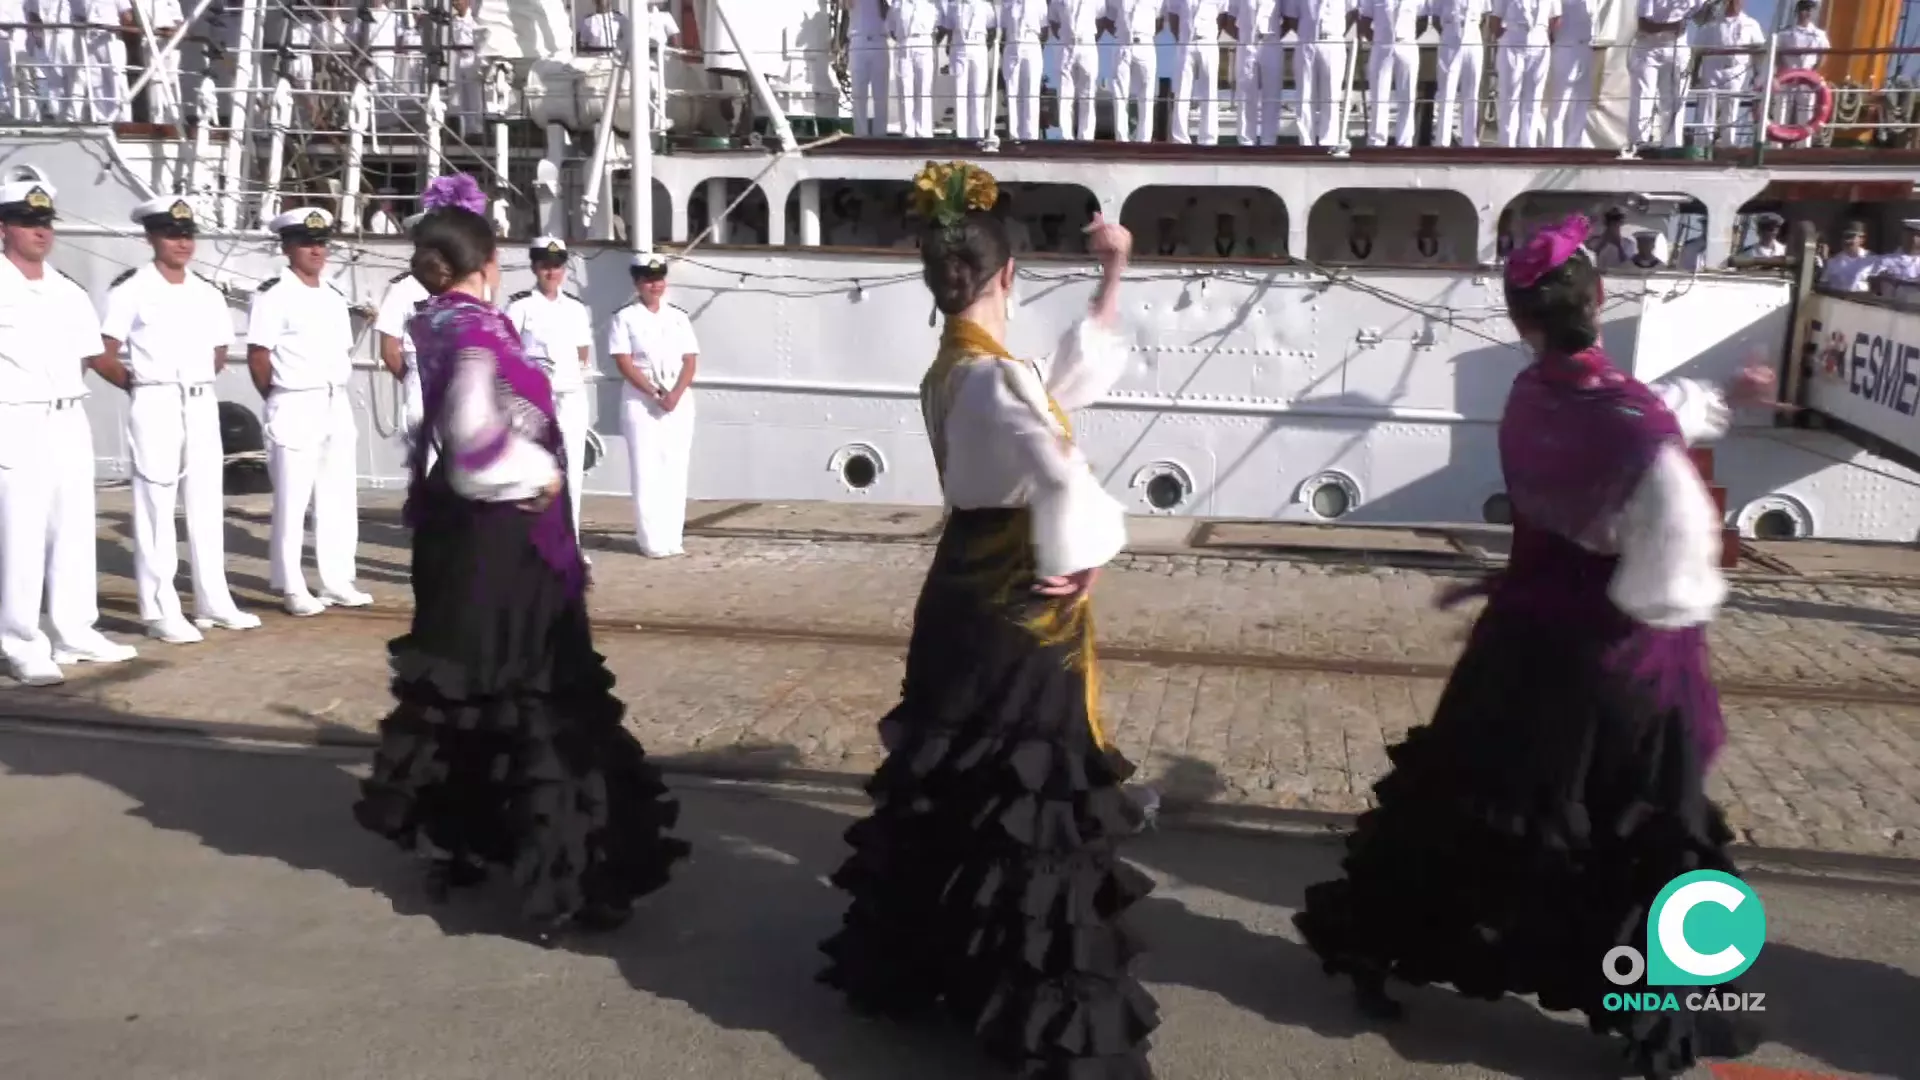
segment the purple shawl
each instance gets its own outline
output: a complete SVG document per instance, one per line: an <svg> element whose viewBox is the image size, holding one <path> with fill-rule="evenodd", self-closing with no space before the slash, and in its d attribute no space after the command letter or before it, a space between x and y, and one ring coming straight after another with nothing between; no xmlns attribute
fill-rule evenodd
<svg viewBox="0 0 1920 1080"><path fill-rule="evenodd" d="M1489 614L1520 614L1578 628L1603 645L1605 667L1648 688L1659 705L1682 710L1706 764L1724 742L1724 720L1708 671L1704 628L1660 629L1637 623L1614 606L1606 594L1618 560L1607 533L1663 447L1683 439L1676 418L1647 386L1617 369L1597 346L1576 355L1543 357L1517 377L1498 431L1500 455L1514 517L1513 549L1508 569L1490 592Z"/></svg>
<svg viewBox="0 0 1920 1080"><path fill-rule="evenodd" d="M435 438L458 360L465 350L480 350L492 356L495 367L495 390L500 411L509 421L498 433L474 445L443 448L442 460L462 469L482 469L505 453L512 434L534 441L564 465L564 451L558 428L550 384L546 373L525 355L519 335L501 310L463 293L449 292L421 303L407 328L416 348L424 418L410 456L411 481L405 513L408 525L417 528L428 499L445 497L438 488L429 490L425 468L427 439ZM584 585L584 567L572 525L569 494L563 489L533 524L532 537L536 549L573 592ZM489 503L467 503L486 512L523 513L516 505Z"/></svg>

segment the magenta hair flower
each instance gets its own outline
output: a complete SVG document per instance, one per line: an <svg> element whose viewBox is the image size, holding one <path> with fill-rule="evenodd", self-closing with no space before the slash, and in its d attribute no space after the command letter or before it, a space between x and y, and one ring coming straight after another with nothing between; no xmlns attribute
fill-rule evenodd
<svg viewBox="0 0 1920 1080"><path fill-rule="evenodd" d="M1583 248L1591 228L1590 220L1581 214L1573 214L1556 225L1544 227L1534 233L1525 245L1515 250L1508 256L1504 278L1509 285L1520 288L1530 288L1549 272L1565 263Z"/></svg>
<svg viewBox="0 0 1920 1080"><path fill-rule="evenodd" d="M420 202L422 209L429 212L451 206L462 208L476 214L485 214L489 201L477 181L469 174L459 173L435 178L427 187Z"/></svg>

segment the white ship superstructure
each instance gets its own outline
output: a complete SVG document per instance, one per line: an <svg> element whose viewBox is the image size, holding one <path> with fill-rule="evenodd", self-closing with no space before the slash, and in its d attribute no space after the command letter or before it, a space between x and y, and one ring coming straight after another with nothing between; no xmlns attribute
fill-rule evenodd
<svg viewBox="0 0 1920 1080"><path fill-rule="evenodd" d="M116 101L77 93L44 61L0 140L0 169L34 169L60 186L59 265L96 295L148 254L129 211L157 192L191 195L221 224L200 238L200 270L229 292L238 332L249 295L281 265L263 221L292 206L326 206L342 224L330 272L351 300L375 306L406 261L398 224L431 176L466 170L492 186L510 261L507 290L526 288L525 241L544 233L565 237L578 257L573 286L601 323L630 296L629 252L657 247L673 261L670 300L690 312L702 345L693 498L937 503L940 494L918 415L917 384L937 338L902 212L908 179L925 160L969 157L995 172L1025 241L1012 347L1041 356L1094 282L1074 240L1094 209L1133 228L1138 249L1126 301L1136 363L1111 396L1076 420L1081 440L1109 488L1140 512L1353 523L1502 521L1505 513L1493 433L1507 388L1524 358L1504 317L1497 266L1505 239L1550 216L1619 207L1627 231L1654 230L1662 268L1611 273L1603 322L1608 351L1642 377L1716 377L1803 340L1812 295L1786 265L1728 268L1763 209L1832 235L1844 220L1865 219L1886 237L1919 213L1913 107L1883 63L1872 87L1839 93L1852 126L1831 125L1805 146L1754 146L1752 116L1779 115L1769 80L1745 90L1746 144L1623 153L1631 9L1596 6L1591 147L1498 147L1494 63L1479 105L1487 146L1372 146L1364 47L1341 75L1339 146L1298 146L1300 99L1290 78L1278 92L1280 146L1243 146L1231 38L1216 95L1218 145L1117 141L1113 88L1101 87L1095 140L1062 138L1057 100L1042 102L1043 139L1014 139L1000 81L991 79L994 135L957 141L950 77L934 78L934 138L849 134L850 5L812 0L676 0L623 39L582 28L622 7L589 0L436 0L343 9L268 0L207 0L178 13L176 35L141 2L123 41L139 57ZM1912 441L1851 420L1839 433L1751 416L1717 449L1715 476L1743 533L1906 540L1920 536ZM361 480L375 488L404 482L399 384L377 363L369 325L357 325ZM627 491L616 378L603 356L595 428L605 451L586 477L589 493ZM90 403L101 477L125 476L124 398L98 381ZM240 453L261 402L236 364L219 384ZM1421 47L1417 99L1430 103L1437 30ZM68 57L93 29L38 25L43 39L69 33ZM1888 300L1895 338L1916 321ZM1158 101L1151 125L1164 130L1175 102ZM1753 61L1769 70L1778 52L1771 40ZM1102 71L1115 71L1114 42L1104 41Z"/></svg>

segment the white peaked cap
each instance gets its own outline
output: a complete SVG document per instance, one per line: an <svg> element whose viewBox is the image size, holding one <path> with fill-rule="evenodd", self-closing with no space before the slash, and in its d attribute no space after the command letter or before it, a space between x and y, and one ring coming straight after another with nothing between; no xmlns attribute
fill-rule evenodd
<svg viewBox="0 0 1920 1080"><path fill-rule="evenodd" d="M147 219L153 217L165 217L175 221L186 222L195 222L198 215L191 201L181 195L165 195L144 201L136 206L131 213L131 220L137 224L144 224Z"/></svg>
<svg viewBox="0 0 1920 1080"><path fill-rule="evenodd" d="M53 201L57 195L57 189L50 183L40 180L16 180L0 186L0 205L9 205L19 203L28 203L35 209L52 209ZM38 205L43 198L45 206Z"/></svg>
<svg viewBox="0 0 1920 1080"><path fill-rule="evenodd" d="M311 232L321 232L330 231L334 224L334 216L325 209L316 207L304 207L284 212L273 218L269 225L269 229L277 234L292 230L301 230Z"/></svg>

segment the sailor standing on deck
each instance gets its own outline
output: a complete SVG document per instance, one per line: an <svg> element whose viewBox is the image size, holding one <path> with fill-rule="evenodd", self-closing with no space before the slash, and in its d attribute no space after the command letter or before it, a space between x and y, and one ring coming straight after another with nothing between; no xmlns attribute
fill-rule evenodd
<svg viewBox="0 0 1920 1080"><path fill-rule="evenodd" d="M1045 63L1044 41L1048 28L1048 0L1003 0L998 22L1004 52L1003 64L1010 133L1015 140L1032 141L1041 138L1039 123L1041 89Z"/></svg>
<svg viewBox="0 0 1920 1080"><path fill-rule="evenodd" d="M1637 29L1629 62L1632 81L1629 104L1628 143L1634 146L1650 146L1657 142L1673 148L1682 146L1682 123L1691 53L1686 38L1686 23L1702 0L1638 0Z"/></svg>
<svg viewBox="0 0 1920 1080"><path fill-rule="evenodd" d="M75 77L68 97L76 111L71 117L82 122L105 122L116 113L120 102L128 96L127 49L120 34L124 19L132 12L131 0L73 0L73 19L85 27L75 31Z"/></svg>
<svg viewBox="0 0 1920 1080"><path fill-rule="evenodd" d="M1170 141L1181 144L1214 145L1217 141L1218 112L1217 93L1220 55L1219 28L1222 12L1221 0L1167 0L1165 9L1169 28L1175 39L1176 68L1174 73L1172 110L1169 123ZM1189 109L1197 107L1199 115L1197 139L1189 137ZM1423 0L1403 0L1415 4Z"/></svg>
<svg viewBox="0 0 1920 1080"><path fill-rule="evenodd" d="M1265 114L1268 109L1278 112L1278 83L1263 77L1265 40L1273 26L1274 14L1279 5L1278 0L1230 0L1227 13L1232 22L1235 38L1233 99L1237 113L1236 140L1239 145L1266 145L1269 122ZM1277 128L1277 116L1271 126Z"/></svg>
<svg viewBox="0 0 1920 1080"><path fill-rule="evenodd" d="M1344 126L1342 90L1345 84L1348 43L1346 34L1357 18L1356 0L1284 0L1292 11L1283 24L1283 30L1297 30L1296 83L1300 89L1301 145L1344 146L1349 140Z"/></svg>
<svg viewBox="0 0 1920 1080"><path fill-rule="evenodd" d="M1821 272L1819 286L1829 290L1843 292L1866 292L1869 288L1869 280L1880 269L1881 257L1868 251L1866 247L1866 228L1861 222L1852 222L1844 229L1842 237L1842 250L1828 258Z"/></svg>
<svg viewBox="0 0 1920 1080"><path fill-rule="evenodd" d="M1114 136L1117 141L1127 139L1126 104L1131 103L1134 115L1130 138L1135 142L1151 142L1154 129L1154 101L1158 85L1158 50L1155 40L1164 0L1112 0L1114 39L1120 46L1114 77L1116 90Z"/></svg>
<svg viewBox="0 0 1920 1080"><path fill-rule="evenodd" d="M1586 144L1586 129L1593 93L1594 23L1592 6L1595 0L1561 0L1561 19L1555 30L1547 87L1547 146L1557 148L1583 148Z"/></svg>
<svg viewBox="0 0 1920 1080"><path fill-rule="evenodd" d="M529 257L538 288L514 294L505 310L521 338L526 355L546 371L552 389L557 423L561 433L568 493L571 500L574 532L579 537L584 458L590 421L587 376L591 372L592 320L590 311L575 295L561 291L567 279L569 253L564 243L556 237L542 236L533 241Z"/></svg>
<svg viewBox="0 0 1920 1080"><path fill-rule="evenodd" d="M899 89L903 105L902 135L909 138L928 138L933 136L932 87L936 65L934 33L939 20L939 10L935 0L894 0L889 9L892 34L899 57Z"/></svg>
<svg viewBox="0 0 1920 1080"><path fill-rule="evenodd" d="M103 378L129 393L127 428L133 476L135 567L139 614L149 636L171 644L198 643L205 628L250 629L261 625L257 616L240 611L229 591L224 568L223 452L214 379L224 366L234 333L224 293L188 267L195 253L196 217L191 205L179 196L164 196L137 205L132 218L144 228L155 261L122 274L110 287L102 320L103 352L94 365ZM186 619L174 583L178 565L176 506L185 509L194 597L194 621Z"/></svg>
<svg viewBox="0 0 1920 1080"><path fill-rule="evenodd" d="M1770 213L1763 213L1756 216L1754 223L1758 238L1754 242L1743 247L1736 253L1737 257L1750 258L1785 258L1788 254L1788 247L1779 235L1783 220L1780 216Z"/></svg>
<svg viewBox="0 0 1920 1080"><path fill-rule="evenodd" d="M146 64L154 70L149 82L147 96L152 122L162 124L178 124L181 119L180 53L178 47L163 58L157 50L164 50L168 41L180 32L186 17L179 0L139 0L140 19L152 30L156 51L145 57Z"/></svg>
<svg viewBox="0 0 1920 1080"><path fill-rule="evenodd" d="M373 598L353 586L358 533L355 455L357 434L349 392L353 340L350 302L336 286L323 278L334 219L325 209L288 210L271 221L288 261L288 271L259 285L252 304L247 337L249 370L255 387L265 399L265 430L273 492L269 576L289 615L312 616L332 605L353 607L369 605ZM321 587L318 598L309 591L300 559L308 507L313 509L315 560Z"/></svg>
<svg viewBox="0 0 1920 1080"><path fill-rule="evenodd" d="M1905 239L1905 249L1900 253L1878 257L1876 269L1870 277L1895 279L1909 283L1920 283L1920 219L1907 219L1902 222Z"/></svg>
<svg viewBox="0 0 1920 1080"><path fill-rule="evenodd" d="M964 139L982 139L992 133L988 112L989 90L994 76L988 37L997 22L994 0L946 0L940 23L948 32L950 45L949 60L954 86L954 137Z"/></svg>
<svg viewBox="0 0 1920 1080"><path fill-rule="evenodd" d="M384 367L400 385L402 415L409 445L421 438L420 426L424 419L424 407L416 358L417 354L407 325L419 305L429 299L429 293L408 269L392 277L375 316L374 329L380 358ZM431 472L437 451L429 438L418 450L425 455L425 470ZM418 212L406 219L402 227L409 233L425 215Z"/></svg>
<svg viewBox="0 0 1920 1080"><path fill-rule="evenodd" d="M1050 8L1051 30L1060 47L1058 97L1058 124L1064 139L1092 140L1095 135L1100 48L1097 42L1100 21L1110 6L1107 0L1053 0Z"/></svg>
<svg viewBox="0 0 1920 1080"><path fill-rule="evenodd" d="M1560 0L1497 0L1493 10L1497 37L1498 105L1501 142L1504 147L1540 147L1544 121L1542 106L1553 37L1557 30L1561 11Z"/></svg>
<svg viewBox="0 0 1920 1080"><path fill-rule="evenodd" d="M62 682L61 665L79 662L115 663L135 657L134 648L111 641L98 631L93 443L85 409L85 370L102 349L99 326L87 291L45 261L53 243L54 187L34 180L0 185L0 237L5 245L0 261L0 647L13 678L31 686ZM51 637L40 628L43 597Z"/></svg>
<svg viewBox="0 0 1920 1080"><path fill-rule="evenodd" d="M1436 146L1456 145L1453 134L1456 114L1459 119L1458 146L1478 147L1481 112L1480 95L1484 80L1483 73L1484 45L1483 26L1489 15L1489 0L1433 0L1433 8L1440 23L1441 41L1437 58L1437 88L1433 140Z"/></svg>
<svg viewBox="0 0 1920 1080"><path fill-rule="evenodd" d="M1815 0L1798 0L1795 6L1795 24L1777 32L1776 71L1815 69L1831 45L1826 31L1813 23L1818 6ZM1806 87L1796 86L1781 90L1775 97L1775 111L1783 122L1789 125L1807 125L1813 117L1816 100L1814 92Z"/></svg>
<svg viewBox="0 0 1920 1080"><path fill-rule="evenodd" d="M655 254L635 254L631 271L637 297L614 313L607 350L627 383L623 396L623 430L628 446L638 548L645 557L662 558L684 554L682 544L691 449L695 428L695 398L692 390L699 350L694 331L684 310L663 301L667 286L667 263Z"/></svg>
<svg viewBox="0 0 1920 1080"><path fill-rule="evenodd" d="M1700 114L1708 144L1744 144L1735 127L1744 99L1748 96L1755 66L1753 52L1741 53L1719 53L1701 57L1699 62ZM1766 35L1758 21L1743 10L1743 0L1725 0L1724 15L1701 26L1696 44L1700 47L1729 49L1765 47Z"/></svg>
<svg viewBox="0 0 1920 1080"><path fill-rule="evenodd" d="M858 137L879 137L887 134L890 69L888 38L888 14L884 0L853 0L849 19L848 42L854 133Z"/></svg>
<svg viewBox="0 0 1920 1080"><path fill-rule="evenodd" d="M1419 66L1419 36L1425 32L1431 8L1429 0L1366 0L1360 10L1361 34L1370 41L1368 102L1371 119L1368 146L1384 146L1388 140L1389 100L1394 115L1393 144L1403 147L1413 144L1415 83Z"/></svg>

